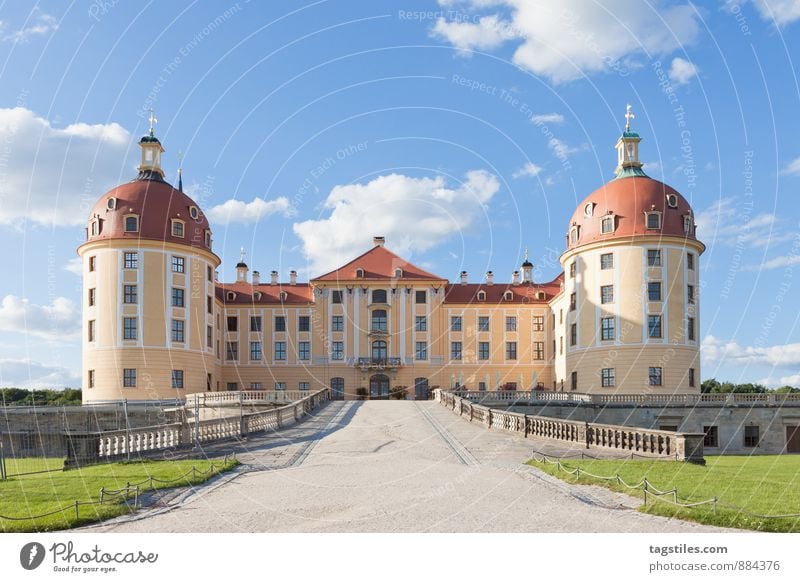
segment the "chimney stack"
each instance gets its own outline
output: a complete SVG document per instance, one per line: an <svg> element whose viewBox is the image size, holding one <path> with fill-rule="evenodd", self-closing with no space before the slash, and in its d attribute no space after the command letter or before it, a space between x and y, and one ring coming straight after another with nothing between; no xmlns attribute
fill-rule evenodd
<svg viewBox="0 0 800 582"><path fill-rule="evenodd" d="M468 275L467 271L461 271L460 276L460 281L461 285L466 285L468 282Z"/></svg>
<svg viewBox="0 0 800 582"><path fill-rule="evenodd" d="M489 285L493 285L493 272L491 271L487 271L486 274L486 284Z"/></svg>
<svg viewBox="0 0 800 582"><path fill-rule="evenodd" d="M520 275L519 271L514 271L512 275L512 284L516 284L515 285L520 283Z"/></svg>
<svg viewBox="0 0 800 582"><path fill-rule="evenodd" d="M385 237L381 236L376 236L374 237L373 238L373 242L374 246L378 246L383 247L385 244Z"/></svg>
<svg viewBox="0 0 800 582"><path fill-rule="evenodd" d="M260 272L258 271L253 271L252 276L252 281L253 285L260 285Z"/></svg>
<svg viewBox="0 0 800 582"><path fill-rule="evenodd" d="M278 272L274 270L270 272L271 277L270 284L273 285L277 285L278 283Z"/></svg>
<svg viewBox="0 0 800 582"><path fill-rule="evenodd" d="M290 272L290 285L294 286L295 285L297 284L297 271L293 270L291 271Z"/></svg>

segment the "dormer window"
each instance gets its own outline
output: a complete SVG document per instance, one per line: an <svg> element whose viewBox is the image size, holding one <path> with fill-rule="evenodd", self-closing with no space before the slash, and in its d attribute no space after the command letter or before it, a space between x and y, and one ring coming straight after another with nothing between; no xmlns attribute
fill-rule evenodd
<svg viewBox="0 0 800 582"><path fill-rule="evenodd" d="M691 214L688 214L683 216L683 226L685 234L689 235L692 234L692 218Z"/></svg>
<svg viewBox="0 0 800 582"><path fill-rule="evenodd" d="M210 249L212 248L211 230L206 230L205 233L205 246Z"/></svg>
<svg viewBox="0 0 800 582"><path fill-rule="evenodd" d="M281 302L285 302L288 298L288 293L285 291L281 291L279 294L279 298Z"/></svg>
<svg viewBox="0 0 800 582"><path fill-rule="evenodd" d="M257 292L254 293L254 297L256 301L260 301L262 297L262 293L257 291Z"/></svg>
<svg viewBox="0 0 800 582"><path fill-rule="evenodd" d="M481 290L477 292L477 300L480 301L485 301L486 299L486 295L485 291Z"/></svg>
<svg viewBox="0 0 800 582"><path fill-rule="evenodd" d="M615 229L615 219L614 215L608 215L603 217L601 221L601 233L606 234L613 233Z"/></svg>
<svg viewBox="0 0 800 582"><path fill-rule="evenodd" d="M584 207L584 215L587 217L591 217L593 214L593 210L594 204L592 203L587 203Z"/></svg>
<svg viewBox="0 0 800 582"><path fill-rule="evenodd" d="M116 207L116 200L114 197L110 197L107 201L107 209L110 210L114 210Z"/></svg>
<svg viewBox="0 0 800 582"><path fill-rule="evenodd" d="M90 227L90 231L92 236L97 236L100 232L100 228L101 228L99 219L93 219L91 222Z"/></svg>
<svg viewBox="0 0 800 582"><path fill-rule="evenodd" d="M575 244L579 239L580 233L579 229L581 228L578 226L573 226L570 231L570 244Z"/></svg>
<svg viewBox="0 0 800 582"><path fill-rule="evenodd" d="M199 210L196 206L193 206L189 207L189 214L192 219L197 220L199 216Z"/></svg>
<svg viewBox="0 0 800 582"><path fill-rule="evenodd" d="M358 268L357 270L356 268L356 278L364 278L364 271L362 268Z"/></svg>
<svg viewBox="0 0 800 582"><path fill-rule="evenodd" d="M513 300L513 292L509 290L508 290L504 292L503 298L505 301L509 301Z"/></svg>
<svg viewBox="0 0 800 582"><path fill-rule="evenodd" d="M180 238L184 238L184 222L180 220L176 219L172 219L171 226L172 236Z"/></svg>
<svg viewBox="0 0 800 582"><path fill-rule="evenodd" d="M139 232L139 217L136 215L128 215L124 217L125 232Z"/></svg>
<svg viewBox="0 0 800 582"><path fill-rule="evenodd" d="M670 208L677 208L678 204L678 200L677 195L671 193L666 195L666 197L667 203Z"/></svg>
<svg viewBox="0 0 800 582"><path fill-rule="evenodd" d="M544 292L542 291L538 291L536 294L536 299L539 300L545 300L546 298L546 296Z"/></svg>
<svg viewBox="0 0 800 582"><path fill-rule="evenodd" d="M403 274L403 270L400 268L396 268L394 273L394 277L397 279L398 279L402 278Z"/></svg>
<svg viewBox="0 0 800 582"><path fill-rule="evenodd" d="M236 293L229 291L226 295L228 301L234 301L236 297Z"/></svg>
<svg viewBox="0 0 800 582"><path fill-rule="evenodd" d="M646 229L661 229L661 213L657 211L646 212Z"/></svg>

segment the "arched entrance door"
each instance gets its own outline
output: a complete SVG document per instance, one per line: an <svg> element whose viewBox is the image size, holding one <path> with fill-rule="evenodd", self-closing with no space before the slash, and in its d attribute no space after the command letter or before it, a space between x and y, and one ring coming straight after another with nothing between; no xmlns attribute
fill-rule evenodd
<svg viewBox="0 0 800 582"><path fill-rule="evenodd" d="M370 377L370 399L389 399L389 378L385 375L381 374L377 374Z"/></svg>

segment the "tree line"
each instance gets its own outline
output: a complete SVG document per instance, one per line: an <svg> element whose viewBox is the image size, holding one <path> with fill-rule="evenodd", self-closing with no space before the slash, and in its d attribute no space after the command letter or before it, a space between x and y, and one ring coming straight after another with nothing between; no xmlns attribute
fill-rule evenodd
<svg viewBox="0 0 800 582"><path fill-rule="evenodd" d="M788 385L772 390L761 384L757 383L743 383L739 384L726 381L720 382L714 378L703 380L701 387L701 392L704 393L800 393L800 388L796 388Z"/></svg>
<svg viewBox="0 0 800 582"><path fill-rule="evenodd" d="M5 388L0 388L0 404L12 406L31 405L42 406L49 405L81 405L81 389L66 388L62 390L50 389L37 389L33 390L18 388L9 387Z"/></svg>

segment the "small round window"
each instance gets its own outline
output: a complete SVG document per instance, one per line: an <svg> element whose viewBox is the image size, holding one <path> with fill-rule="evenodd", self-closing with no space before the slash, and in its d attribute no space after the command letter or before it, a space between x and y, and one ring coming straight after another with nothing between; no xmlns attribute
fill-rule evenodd
<svg viewBox="0 0 800 582"><path fill-rule="evenodd" d="M590 217L593 215L593 203L587 203L584 208L584 212L585 216Z"/></svg>
<svg viewBox="0 0 800 582"><path fill-rule="evenodd" d="M107 208L110 210L114 210L116 206L116 199L112 197L109 197L107 201Z"/></svg>
<svg viewBox="0 0 800 582"><path fill-rule="evenodd" d="M667 196L667 200L668 206L672 208L676 208L678 204L678 200L676 195L674 194L668 194Z"/></svg>
<svg viewBox="0 0 800 582"><path fill-rule="evenodd" d="M199 215L199 212L197 208L198 207L192 206L189 210L190 215L192 219L197 219Z"/></svg>

